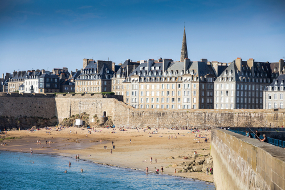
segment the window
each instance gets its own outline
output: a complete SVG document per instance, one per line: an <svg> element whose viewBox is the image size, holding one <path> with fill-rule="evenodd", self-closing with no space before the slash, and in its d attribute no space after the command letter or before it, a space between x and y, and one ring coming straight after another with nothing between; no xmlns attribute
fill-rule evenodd
<svg viewBox="0 0 285 190"><path fill-rule="evenodd" d="M164 98L161 98L161 103L164 103Z"/></svg>
<svg viewBox="0 0 285 190"><path fill-rule="evenodd" d="M283 100L283 94L280 94L280 100Z"/></svg>
<svg viewBox="0 0 285 190"><path fill-rule="evenodd" d="M179 90L178 92L178 96L182 95L181 94Z"/></svg>
<svg viewBox="0 0 285 190"><path fill-rule="evenodd" d="M274 98L276 101L277 97L277 94L274 94Z"/></svg>
<svg viewBox="0 0 285 190"><path fill-rule="evenodd" d="M196 98L193 98L193 103L196 103Z"/></svg>
<svg viewBox="0 0 285 190"><path fill-rule="evenodd" d="M149 98L146 98L146 103L149 103Z"/></svg>

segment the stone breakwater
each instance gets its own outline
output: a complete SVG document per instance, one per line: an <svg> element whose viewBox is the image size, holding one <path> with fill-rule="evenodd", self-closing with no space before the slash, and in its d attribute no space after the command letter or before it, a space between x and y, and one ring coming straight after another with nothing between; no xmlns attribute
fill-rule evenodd
<svg viewBox="0 0 285 190"><path fill-rule="evenodd" d="M256 109L248 110L220 110L206 109L192 110L152 109L136 109L120 101L121 97L97 94L66 94L62 95L28 94L14 94L0 93L0 116L9 118L12 117L16 118L31 117L45 118L46 119L57 118L57 122L61 122L67 118L85 113L90 116L88 117L90 125L97 123L104 124L107 117L109 122L119 127L165 127L169 128L174 127L230 127L248 127L281 126L285 126L285 110L280 110L276 111L270 110L260 110ZM20 126L22 122L16 124Z"/></svg>

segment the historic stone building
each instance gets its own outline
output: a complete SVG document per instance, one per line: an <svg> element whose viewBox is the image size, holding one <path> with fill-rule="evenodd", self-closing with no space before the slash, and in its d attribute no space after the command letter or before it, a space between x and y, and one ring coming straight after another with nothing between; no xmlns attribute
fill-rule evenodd
<svg viewBox="0 0 285 190"><path fill-rule="evenodd" d="M39 93L39 78L41 74L42 74L40 70L34 71L36 70L31 70L33 71L27 71L27 74L24 80L25 81L23 85L24 91L22 92L27 93Z"/></svg>
<svg viewBox="0 0 285 190"><path fill-rule="evenodd" d="M119 68L115 74L113 75L112 82L112 92L116 93L114 94L117 95L124 95L124 85L123 83L128 76L141 64L138 62L133 62L129 59L122 64L123 65L119 65L118 64Z"/></svg>
<svg viewBox="0 0 285 190"><path fill-rule="evenodd" d="M274 79L272 83L266 87L263 93L263 108L266 109L283 109L285 104L285 98L284 100L285 90L285 74L281 74L277 79Z"/></svg>
<svg viewBox="0 0 285 190"><path fill-rule="evenodd" d="M271 70L272 64L267 62L255 62L253 58L246 61L242 61L242 58L237 58L219 75L215 82L215 109L263 109L263 92L264 88L272 82L272 80L278 76L280 68L283 68L284 63L283 59L279 61L278 68L275 72Z"/></svg>
<svg viewBox="0 0 285 190"><path fill-rule="evenodd" d="M75 92L78 93L90 93L107 92L111 92L111 80L116 70L116 68L115 63L112 63L112 61L104 61L98 60L97 62L92 59L83 59L83 68L81 71L81 73L75 81Z"/></svg>
<svg viewBox="0 0 285 190"><path fill-rule="evenodd" d="M18 71L20 72L14 71L12 76L13 77L9 79L8 83L8 87L7 92L19 92L19 88L22 84L23 86L24 80L25 78L27 74L26 75L26 71Z"/></svg>
<svg viewBox="0 0 285 190"><path fill-rule="evenodd" d="M51 74L50 72L42 70L42 74L39 77L39 93L53 93L60 92L60 81L59 76L55 74Z"/></svg>
<svg viewBox="0 0 285 190"><path fill-rule="evenodd" d="M175 109L209 109L213 108L214 83L213 83L216 77L213 67L209 64L207 64L207 60L195 61L191 61L186 57L183 62L175 62L170 59L160 59L156 61L150 59L146 61L141 61L141 63L129 76L124 83L125 85L124 101L132 106L136 108L146 108Z"/></svg>

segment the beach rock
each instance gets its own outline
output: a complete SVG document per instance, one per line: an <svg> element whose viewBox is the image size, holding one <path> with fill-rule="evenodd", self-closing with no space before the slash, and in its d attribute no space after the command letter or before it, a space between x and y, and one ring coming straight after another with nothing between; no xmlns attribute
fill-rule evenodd
<svg viewBox="0 0 285 190"><path fill-rule="evenodd" d="M193 168L192 168L194 172L201 172L203 167L203 165L196 165L198 166L193 166Z"/></svg>

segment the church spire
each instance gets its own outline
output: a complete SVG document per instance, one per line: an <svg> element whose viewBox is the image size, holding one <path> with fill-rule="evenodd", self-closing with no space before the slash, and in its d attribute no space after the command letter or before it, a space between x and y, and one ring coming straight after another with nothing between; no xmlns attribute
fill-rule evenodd
<svg viewBox="0 0 285 190"><path fill-rule="evenodd" d="M181 55L180 61L183 62L184 62L184 59L187 58L188 58L187 44L186 40L185 25L184 27L184 31L182 44Z"/></svg>

